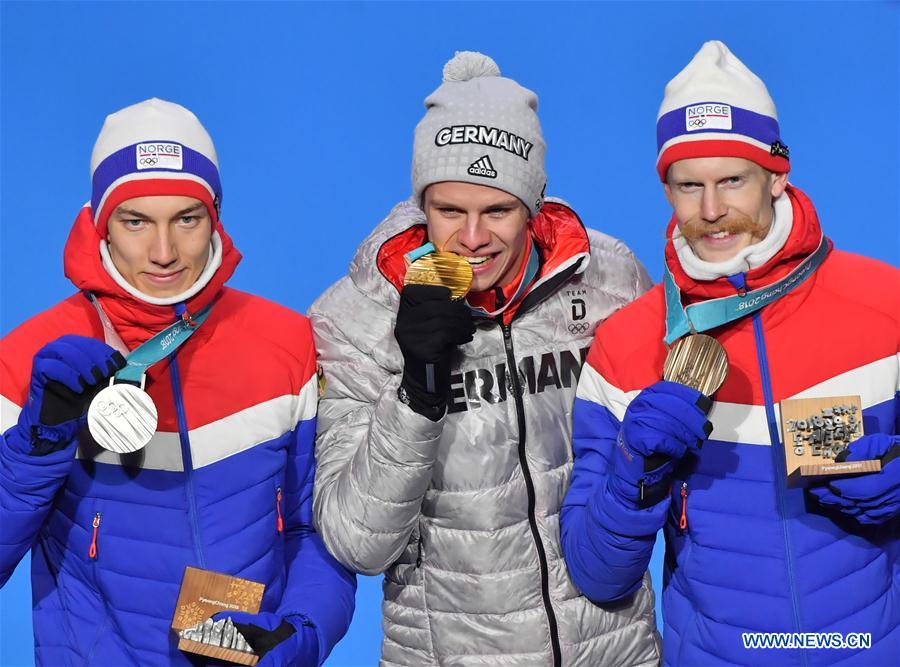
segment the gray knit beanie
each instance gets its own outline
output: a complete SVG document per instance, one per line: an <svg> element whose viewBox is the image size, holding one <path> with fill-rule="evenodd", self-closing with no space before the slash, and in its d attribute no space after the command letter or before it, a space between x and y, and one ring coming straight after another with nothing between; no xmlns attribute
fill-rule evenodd
<svg viewBox="0 0 900 667"><path fill-rule="evenodd" d="M500 76L500 70L492 59L479 52L458 52L444 67L442 84L425 101L426 113L415 129L412 180L414 201L421 203L424 189L436 182L459 181L497 188L518 197L534 216L542 207L546 178L544 165L546 148L537 114L537 95L514 81Z"/></svg>

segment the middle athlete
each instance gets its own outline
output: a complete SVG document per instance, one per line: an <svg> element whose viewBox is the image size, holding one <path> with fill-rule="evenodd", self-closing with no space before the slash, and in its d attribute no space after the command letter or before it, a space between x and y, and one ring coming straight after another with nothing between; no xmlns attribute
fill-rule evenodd
<svg viewBox="0 0 900 667"><path fill-rule="evenodd" d="M443 665L655 665L659 662L652 595L647 578L631 600L604 610L580 595L570 580L559 546L559 511L572 471L571 412L581 366L597 324L651 287L647 273L623 243L585 227L570 208L558 200L545 200L544 145L534 93L503 77L490 57L463 51L444 67L444 82L425 102L426 114L415 130L411 200L399 204L360 246L346 276L324 293L310 311L326 385L319 407L314 513L319 532L337 559L364 575L385 572L382 665L432 666ZM405 254L427 243L463 256L473 267L474 281L466 300L451 301L447 287L404 286Z"/></svg>

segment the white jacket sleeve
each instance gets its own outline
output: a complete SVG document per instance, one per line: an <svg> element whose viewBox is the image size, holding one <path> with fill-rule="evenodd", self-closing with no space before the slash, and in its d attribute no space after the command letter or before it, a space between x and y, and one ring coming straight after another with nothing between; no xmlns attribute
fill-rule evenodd
<svg viewBox="0 0 900 667"><path fill-rule="evenodd" d="M338 560L356 572L372 575L386 570L403 551L418 520L423 497L430 484L437 447L444 421L434 422L412 411L396 397L402 363L392 335L393 314L378 304L361 298L347 281L342 281L326 292L310 311L326 388L319 405L316 451L317 467L314 496L314 517L317 528L329 550ZM353 332L353 341L337 323L339 318ZM340 306L340 318L333 309Z"/></svg>

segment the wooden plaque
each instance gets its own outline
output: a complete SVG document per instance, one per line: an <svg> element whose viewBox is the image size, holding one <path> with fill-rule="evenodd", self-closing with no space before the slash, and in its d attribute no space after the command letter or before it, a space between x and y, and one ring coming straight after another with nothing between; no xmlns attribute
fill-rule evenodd
<svg viewBox="0 0 900 667"><path fill-rule="evenodd" d="M179 638L178 648L182 651L189 652L242 665L248 665L253 666L257 664L260 658L257 655L227 648L211 646L203 643L181 638Z"/></svg>
<svg viewBox="0 0 900 667"><path fill-rule="evenodd" d="M239 611L254 614L259 612L265 586L260 583L228 575L190 567L186 567L171 627L178 633L182 630L192 627L220 611ZM258 656L227 648L214 646L183 638L179 636L178 648L181 650L246 665L257 665Z"/></svg>
<svg viewBox="0 0 900 667"><path fill-rule="evenodd" d="M781 416L781 427L787 474L787 486L792 487L803 486L835 476L850 476L880 471L882 463L878 460L836 462L835 457L852 442L863 435L861 402L859 396L837 396L831 397L804 399L788 399L780 402Z"/></svg>

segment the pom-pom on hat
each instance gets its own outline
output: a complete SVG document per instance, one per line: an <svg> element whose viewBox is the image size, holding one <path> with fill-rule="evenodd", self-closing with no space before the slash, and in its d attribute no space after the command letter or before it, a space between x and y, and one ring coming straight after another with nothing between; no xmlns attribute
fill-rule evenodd
<svg viewBox="0 0 900 667"><path fill-rule="evenodd" d="M426 113L415 129L412 172L413 198L421 205L423 191L433 183L451 181L467 182L501 189L519 198L534 216L542 207L546 177L544 165L546 148L537 114L538 100L535 94L512 80L501 76L499 68L490 57L476 52L463 51L458 53L443 68L443 84L425 99Z"/></svg>
<svg viewBox="0 0 900 667"><path fill-rule="evenodd" d="M124 201L135 197L159 195L177 195L193 197L203 202L209 212L214 230L217 223L222 194L216 152L211 138L196 116L181 105L154 98L125 108L107 116L93 149L91 160L92 195L91 206L96 226L102 238L107 237L107 222L111 213Z"/></svg>
<svg viewBox="0 0 900 667"><path fill-rule="evenodd" d="M784 173L790 170L788 147L781 142L775 105L763 81L752 72L720 41L710 41L705 43L687 66L667 84L657 119L658 173L664 183L668 168L676 160L703 157L738 157L750 160L773 172Z"/></svg>

